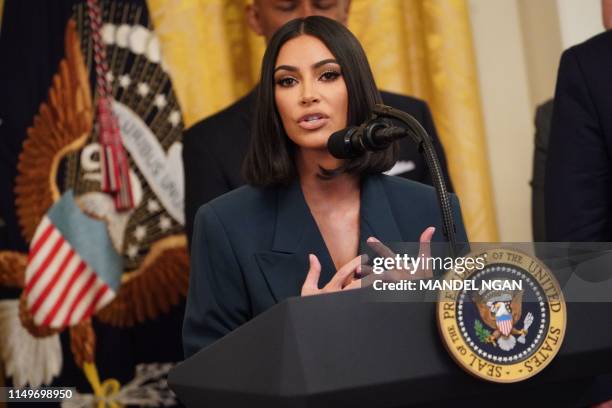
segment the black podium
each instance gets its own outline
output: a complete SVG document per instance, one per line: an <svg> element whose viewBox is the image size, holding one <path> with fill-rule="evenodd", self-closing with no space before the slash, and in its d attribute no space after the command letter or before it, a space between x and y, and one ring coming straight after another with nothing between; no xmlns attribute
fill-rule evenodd
<svg viewBox="0 0 612 408"><path fill-rule="evenodd" d="M169 385L187 407L345 407L476 406L498 407L503 406L585 406L597 401L609 386L612 399L612 374L612 355L612 303L568 303L567 329L563 346L554 361L535 377L519 383L509 384L493 384L470 376L451 360L440 339L435 318L435 303L411 301L395 302L373 302L368 288L344 293L287 299L177 366L169 376Z"/></svg>

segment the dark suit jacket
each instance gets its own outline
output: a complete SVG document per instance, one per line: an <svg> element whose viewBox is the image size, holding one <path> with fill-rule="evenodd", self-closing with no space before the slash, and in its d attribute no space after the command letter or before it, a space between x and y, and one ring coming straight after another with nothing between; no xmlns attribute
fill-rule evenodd
<svg viewBox="0 0 612 408"><path fill-rule="evenodd" d="M551 99L537 107L535 118L535 131L533 165L531 185L532 187L532 229L534 242L546 242L545 215L545 180L547 159L553 108L553 100Z"/></svg>
<svg viewBox="0 0 612 408"><path fill-rule="evenodd" d="M546 175L546 228L548 241L612 241L612 31L607 31L565 51L562 56L559 69L556 89Z"/></svg>
<svg viewBox="0 0 612 408"><path fill-rule="evenodd" d="M246 154L250 139L252 105L255 99L255 92L253 91L246 96L224 110L197 123L185 131L183 143L183 159L185 179L185 226L188 239L191 239L195 213L201 205L219 196L245 184L241 174L242 161ZM386 92L381 92L384 103L408 113L416 118L432 138L439 158L449 191L453 191L448 173L444 152L437 135L429 109L426 103L418 99ZM406 171L402 176L424 183L431 184L431 177L426 164L414 143L408 139L403 139L400 143L399 161L413 162L414 169Z"/></svg>
<svg viewBox="0 0 612 408"><path fill-rule="evenodd" d="M188 357L287 297L299 295L308 269L308 253L316 254L321 263L322 269L319 283L321 287L329 281L336 271L324 241L305 201L298 181L288 187L263 189L245 186L222 196L201 207L197 214L192 247L190 280L183 331L184 351ZM422 230L432 225L438 227L432 241L443 241L442 229L436 195L432 187L397 177L374 175L365 178L362 184L360 215L360 241L362 245L369 236L374 236L384 242L418 242ZM467 241L458 202L455 196L451 195L458 241Z"/></svg>
<svg viewBox="0 0 612 408"><path fill-rule="evenodd" d="M546 241L590 242L612 241L612 31L607 31L565 51L561 58L557 81L547 163L545 192L546 220ZM612 399L612 373L597 378L591 389L584 395L588 405Z"/></svg>

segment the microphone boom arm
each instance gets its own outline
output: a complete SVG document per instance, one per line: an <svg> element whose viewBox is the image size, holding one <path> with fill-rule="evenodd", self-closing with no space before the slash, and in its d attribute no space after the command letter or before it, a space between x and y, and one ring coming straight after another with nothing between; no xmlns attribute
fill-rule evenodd
<svg viewBox="0 0 612 408"><path fill-rule="evenodd" d="M432 176L432 180L437 196L441 212L443 224L443 232L449 243L450 255L454 257L457 253L456 230L450 202L449 195L438 158L431 139L425 130L415 118L408 114L400 110L381 104L377 104L372 112L372 120L379 118L388 118L397 120L403 123L406 127L406 132L418 146L420 151L424 157Z"/></svg>

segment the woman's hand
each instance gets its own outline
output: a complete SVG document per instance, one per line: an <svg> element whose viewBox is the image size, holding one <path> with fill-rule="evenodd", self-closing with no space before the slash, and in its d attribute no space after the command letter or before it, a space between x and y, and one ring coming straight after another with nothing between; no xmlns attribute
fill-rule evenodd
<svg viewBox="0 0 612 408"><path fill-rule="evenodd" d="M301 296L306 296L324 293L330 293L344 290L353 289L361 287L360 280L353 278L361 272L362 256L357 256L339 269L329 282L320 290L318 284L320 276L321 268L320 262L314 254L310 254L309 257L310 266L301 291Z"/></svg>
<svg viewBox="0 0 612 408"><path fill-rule="evenodd" d="M371 284L375 277L370 266L361 264L365 262L360 254L339 269L329 283L320 289L318 284L320 276L321 268L320 262L314 254L309 254L309 260L310 266L301 291L301 296L306 296L324 293L328 293L359 288ZM412 279L431 278L433 275L431 268L420 268L413 273L405 270L390 270L384 272L382 278L389 281L398 281L402 279ZM435 227L429 227L423 231L420 237L419 255L426 261L431 255L430 242L435 232ZM380 256L385 257L395 258L396 254L374 237L369 237L368 243Z"/></svg>
<svg viewBox="0 0 612 408"><path fill-rule="evenodd" d="M393 269L383 272L382 278L387 281L398 281L404 279L410 280L415 279L433 278L433 272L428 262L426 262L431 256L431 250L430 243L434 233L435 233L435 227L428 227L421 234L419 242L420 242L418 256L422 258L426 263L426 267L421 266L416 271L412 271ZM380 256L386 258L395 258L396 254L374 237L370 237L367 241L371 248Z"/></svg>

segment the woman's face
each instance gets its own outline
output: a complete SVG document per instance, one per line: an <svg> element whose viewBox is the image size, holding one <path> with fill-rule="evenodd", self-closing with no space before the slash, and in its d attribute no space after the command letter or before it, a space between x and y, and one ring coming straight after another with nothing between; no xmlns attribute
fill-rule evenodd
<svg viewBox="0 0 612 408"><path fill-rule="evenodd" d="M286 42L280 49L274 70L275 94L275 102L285 130L290 139L300 148L315 149L326 149L327 140L332 133L345 128L347 123L348 101L347 88L339 65L330 51L318 38L307 35L302 35Z"/></svg>

